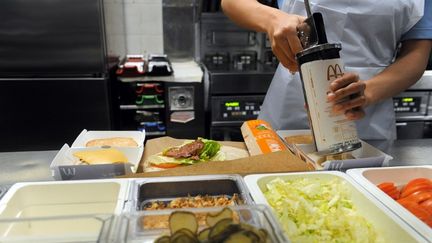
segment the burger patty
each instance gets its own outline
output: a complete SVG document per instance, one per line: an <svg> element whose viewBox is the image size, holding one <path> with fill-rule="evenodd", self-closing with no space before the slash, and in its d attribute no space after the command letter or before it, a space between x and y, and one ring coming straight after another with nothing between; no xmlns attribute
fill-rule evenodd
<svg viewBox="0 0 432 243"><path fill-rule="evenodd" d="M200 140L198 139L193 142L184 145L180 147L177 147L171 148L166 151L165 150L164 156L171 157L173 157L177 159L180 158L190 158L194 160L199 160L199 154L203 148L205 144Z"/></svg>

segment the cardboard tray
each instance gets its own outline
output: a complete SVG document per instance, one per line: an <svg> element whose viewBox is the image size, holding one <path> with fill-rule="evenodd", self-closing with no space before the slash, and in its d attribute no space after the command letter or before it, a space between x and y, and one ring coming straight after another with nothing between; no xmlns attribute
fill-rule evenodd
<svg viewBox="0 0 432 243"><path fill-rule="evenodd" d="M292 152L304 161L313 166L317 170L335 170L344 171L352 168L375 167L380 167L384 164L387 164L389 160L393 159L390 155L386 154L369 144L361 140L362 147L349 153L355 158L353 159L327 160L320 162L318 161L323 160L323 156L316 152L315 146L312 144L304 144L300 143L292 145L286 142L285 137L302 136L304 137L311 136L311 130L281 130L276 132Z"/></svg>
<svg viewBox="0 0 432 243"><path fill-rule="evenodd" d="M407 224L389 210L386 206L376 199L349 176L345 173L334 171L314 171L316 172L292 173L264 174L258 175L250 175L245 177L246 184L251 193L252 197L256 203L269 205L263 193L267 191L266 184L276 178L280 178L283 180L290 180L298 178L318 178L326 180L337 178L346 182L351 192L351 199L356 207L359 214L371 223L379 234L383 237L384 242L399 242L403 243L408 242L427 242L427 240L420 235Z"/></svg>
<svg viewBox="0 0 432 243"><path fill-rule="evenodd" d="M305 163L289 151L283 151L271 153L263 155L252 156L240 159L223 161L212 161L199 163L189 166L179 167L157 172L143 172L144 161L151 155L158 153L169 147L182 145L185 140L166 137L152 139L147 141L145 151L138 170L139 173L127 175L123 177L149 177L172 176L197 175L220 174L238 174L242 175L264 173L298 171L307 171L312 170ZM222 145L231 146L238 148L246 149L244 142L220 142Z"/></svg>
<svg viewBox="0 0 432 243"><path fill-rule="evenodd" d="M376 198L376 199L380 201L385 205L399 217L406 222L427 239L432 239L432 229L411 213L400 205L393 199L379 189L376 185L377 185L383 182L394 182L398 186L403 186L411 180L419 177L430 178L432 179L432 166L405 166L401 167L370 168L352 169L348 170L347 173L349 175Z"/></svg>

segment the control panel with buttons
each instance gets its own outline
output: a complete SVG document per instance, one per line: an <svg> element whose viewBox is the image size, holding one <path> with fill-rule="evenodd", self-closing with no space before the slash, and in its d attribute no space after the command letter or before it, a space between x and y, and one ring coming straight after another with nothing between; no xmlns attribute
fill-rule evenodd
<svg viewBox="0 0 432 243"><path fill-rule="evenodd" d="M415 113L420 112L421 105L422 101L422 97L394 97L393 99L394 107L394 111L397 113L406 112L410 112Z"/></svg>
<svg viewBox="0 0 432 243"><path fill-rule="evenodd" d="M241 96L237 97L227 96L221 97L212 97L212 121L243 121L257 118L259 114L261 105L264 97L260 96Z"/></svg>

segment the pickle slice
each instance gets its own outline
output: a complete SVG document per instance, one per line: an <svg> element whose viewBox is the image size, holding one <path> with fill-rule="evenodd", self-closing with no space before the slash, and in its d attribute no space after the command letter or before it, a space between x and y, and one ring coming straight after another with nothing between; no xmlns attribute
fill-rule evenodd
<svg viewBox="0 0 432 243"><path fill-rule="evenodd" d="M224 208L224 209L219 212L218 212L215 214L208 213L206 218L206 222L208 226L212 227L218 223L220 221L224 219L233 219L233 211L229 208Z"/></svg>
<svg viewBox="0 0 432 243"><path fill-rule="evenodd" d="M198 235L198 239L201 241L207 241L209 239L209 235L211 228L205 228L207 229L203 229Z"/></svg>
<svg viewBox="0 0 432 243"><path fill-rule="evenodd" d="M194 214L190 212L182 211L176 211L171 214L169 218L169 224L171 235L172 235L181 229L186 229L190 231L194 234L196 234L198 229L198 223Z"/></svg>
<svg viewBox="0 0 432 243"><path fill-rule="evenodd" d="M155 240L155 243L170 243L170 237L168 236L162 236L158 238Z"/></svg>

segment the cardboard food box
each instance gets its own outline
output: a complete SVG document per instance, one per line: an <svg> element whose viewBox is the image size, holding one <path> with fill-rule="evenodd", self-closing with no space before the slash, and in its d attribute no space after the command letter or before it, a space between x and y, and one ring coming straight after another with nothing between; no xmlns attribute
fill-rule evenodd
<svg viewBox="0 0 432 243"><path fill-rule="evenodd" d="M75 140L70 148L67 143L63 146L54 158L50 166L53 177L57 180L68 180L89 179L112 178L119 176L136 172L144 150L144 146L145 132L141 131L88 131L84 129ZM79 164L79 160L74 154L78 152L101 150L112 148L117 150L127 158L127 163ZM137 147L105 147L107 146L86 147L87 143L96 139L100 139L119 138L130 138L136 143Z"/></svg>
<svg viewBox="0 0 432 243"><path fill-rule="evenodd" d="M263 120L250 120L243 123L241 127L241 132L249 152L252 155L266 154L279 151L283 151L287 150L284 144L276 133L271 127L270 124Z"/></svg>
<svg viewBox="0 0 432 243"><path fill-rule="evenodd" d="M145 151L138 170L140 173L124 176L127 177L148 177L171 176L196 175L217 174L238 174L243 175L261 173L283 172L300 171L305 171L312 170L305 163L288 150L271 153L263 155L251 156L239 159L231 160L202 162L187 166L183 166L156 172L144 172L144 163L149 156L159 153L170 147L182 145L185 140L181 139L177 139L170 137L162 137L153 139L147 141ZM222 141L221 145L226 146L230 146L246 150L246 145L242 142L234 142Z"/></svg>
<svg viewBox="0 0 432 243"><path fill-rule="evenodd" d="M344 171L353 168L376 167L380 167L393 158L369 144L361 140L362 147L356 150L350 152L333 155L324 155L317 152L313 142L312 134L310 130L282 130L276 132L285 143L288 148L299 158L310 166L312 166L317 170L337 170Z"/></svg>

